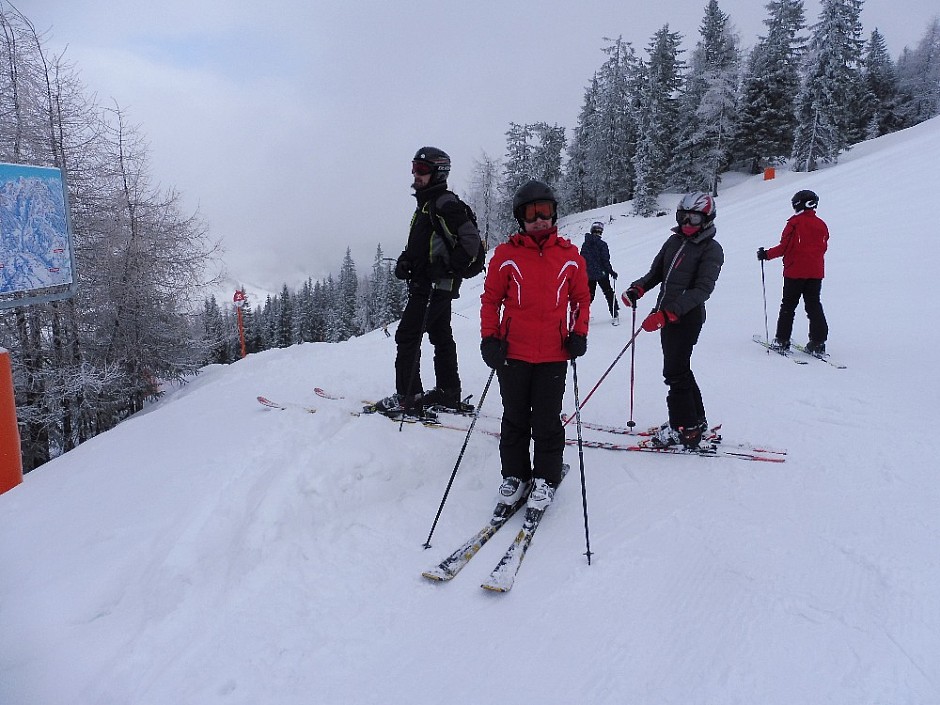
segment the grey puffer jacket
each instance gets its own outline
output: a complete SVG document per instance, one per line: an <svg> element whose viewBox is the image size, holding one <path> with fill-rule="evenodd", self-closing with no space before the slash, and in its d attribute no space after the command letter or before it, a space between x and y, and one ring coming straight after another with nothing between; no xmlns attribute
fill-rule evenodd
<svg viewBox="0 0 940 705"><path fill-rule="evenodd" d="M672 229L672 233L655 257L647 274L633 282L631 286L644 293L657 285L662 284L654 309L674 314L680 317L692 310L703 305L713 292L724 261L723 249L715 239L716 230L713 224L691 237L684 236L678 227Z"/></svg>

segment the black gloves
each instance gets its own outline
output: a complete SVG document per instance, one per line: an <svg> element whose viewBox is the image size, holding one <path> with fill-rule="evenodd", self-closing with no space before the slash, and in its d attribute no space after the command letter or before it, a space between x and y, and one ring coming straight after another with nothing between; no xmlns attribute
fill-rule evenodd
<svg viewBox="0 0 940 705"><path fill-rule="evenodd" d="M611 270L610 273L612 277L616 280L618 278L618 274L615 271Z"/></svg>
<svg viewBox="0 0 940 705"><path fill-rule="evenodd" d="M486 365L495 370L504 364L506 359L507 347L506 341L494 336L489 336L482 339L480 346L481 355Z"/></svg>
<svg viewBox="0 0 940 705"><path fill-rule="evenodd" d="M768 259L767 254L764 248L762 247L757 250L757 258L759 261L763 261Z"/></svg>
<svg viewBox="0 0 940 705"><path fill-rule="evenodd" d="M395 277L400 280L406 280L410 279L412 271L411 264L407 259L400 257L397 262L394 272Z"/></svg>
<svg viewBox="0 0 940 705"><path fill-rule="evenodd" d="M565 347L572 359L582 356L586 353L587 347L587 336L575 333L570 333L565 342Z"/></svg>

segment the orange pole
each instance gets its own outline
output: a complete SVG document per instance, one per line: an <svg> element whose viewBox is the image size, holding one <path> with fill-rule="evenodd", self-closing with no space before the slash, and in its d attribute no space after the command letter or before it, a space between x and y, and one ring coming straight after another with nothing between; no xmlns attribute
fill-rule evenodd
<svg viewBox="0 0 940 705"><path fill-rule="evenodd" d="M246 303L247 299L244 289L237 289L234 294L233 301L237 311L237 319L241 350L241 356L243 359L246 355L246 346L244 333L244 329L242 309Z"/></svg>
<svg viewBox="0 0 940 705"><path fill-rule="evenodd" d="M8 351L0 348L0 495L21 483L23 479L20 437L18 431L13 385L12 370Z"/></svg>
<svg viewBox="0 0 940 705"><path fill-rule="evenodd" d="M241 306L237 310L237 318L240 342L241 354L242 358L246 357L246 347L244 331L243 316Z"/></svg>

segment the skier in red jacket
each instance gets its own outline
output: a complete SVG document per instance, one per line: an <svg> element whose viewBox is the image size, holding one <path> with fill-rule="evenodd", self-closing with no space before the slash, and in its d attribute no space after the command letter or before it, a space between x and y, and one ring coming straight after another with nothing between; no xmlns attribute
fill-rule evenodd
<svg viewBox="0 0 940 705"><path fill-rule="evenodd" d="M826 224L816 213L819 197L811 190L800 190L790 200L795 213L787 222L778 245L767 250L759 248L757 252L758 261L771 260L782 256L784 284L775 337L771 345L773 349L784 351L789 349L795 311L802 296L809 323L809 341L805 349L813 355L825 355L828 327L820 297L824 270L824 256L827 250L829 234Z"/></svg>
<svg viewBox="0 0 940 705"><path fill-rule="evenodd" d="M514 194L513 211L521 229L496 248L489 264L481 298L481 354L486 364L497 372L504 411L501 425L500 452L503 480L499 490L499 502L512 505L529 491L528 506L541 509L549 505L561 478L565 436L560 417L569 361L586 353L590 302L586 265L576 246L557 233L557 200L551 187L540 181L528 181ZM535 443L530 460L530 443Z"/></svg>

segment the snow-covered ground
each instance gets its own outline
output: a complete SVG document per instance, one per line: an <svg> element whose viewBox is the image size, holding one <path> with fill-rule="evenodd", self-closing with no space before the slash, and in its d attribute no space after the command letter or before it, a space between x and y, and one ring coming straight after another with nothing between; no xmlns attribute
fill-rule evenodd
<svg viewBox="0 0 940 705"><path fill-rule="evenodd" d="M394 342L379 331L342 344L310 344L254 355L228 367L209 367L192 383L118 427L28 475L23 484L0 497L0 702L5 705L563 703L940 704L940 478L936 465L939 339L935 245L940 119L857 147L836 166L811 174L779 173L775 181L739 177L719 194L718 233L727 257L693 361L712 423L722 422L725 438L788 448L784 464L584 450L592 561L587 565L577 449L566 451L573 470L537 534L511 594L493 594L479 588L519 525L518 516L451 583L433 584L419 577L485 521L499 480L497 440L481 432L472 436L429 550L422 548L465 437L460 433L349 415L361 402L392 392ZM847 370L814 361L800 367L753 344L751 336L765 333L761 270L754 251L778 242L793 191L814 188L832 234L823 298L831 329L829 349ZM623 287L645 271L672 223L670 217L642 220L620 205L566 218L563 228L578 244L592 219L614 216L605 233ZM658 338L641 332L636 348L635 420L643 428L666 418ZM466 284L454 317L465 390L479 397L489 374L478 355L479 278ZM579 388L584 396L628 340L631 320L616 328L597 304L587 354L579 363ZM629 353L585 406L583 420L624 425L629 418ZM765 264L771 335L781 290L780 260ZM315 415L263 408L257 396L316 405ZM501 403L494 383L482 410L497 415ZM343 402L317 399L315 385L342 393ZM794 339L805 341L806 316L799 310ZM494 419L480 418L478 429L496 429ZM434 383L426 346L425 383Z"/></svg>

